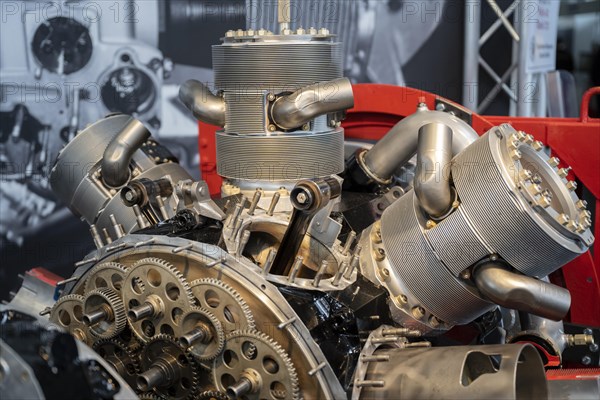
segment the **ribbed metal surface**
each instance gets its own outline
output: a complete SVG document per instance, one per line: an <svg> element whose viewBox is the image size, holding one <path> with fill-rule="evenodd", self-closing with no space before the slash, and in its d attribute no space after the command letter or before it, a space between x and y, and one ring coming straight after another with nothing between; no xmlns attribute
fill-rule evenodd
<svg viewBox="0 0 600 400"><path fill-rule="evenodd" d="M513 196L493 157L490 142L490 133L487 133L456 157L453 162L460 173L454 176L454 182L464 211L474 228L479 232L485 243L517 269L525 274L538 277L547 275L579 255L565 248L550 237L541 226L537 224L527 212L520 208Z"/></svg>
<svg viewBox="0 0 600 400"><path fill-rule="evenodd" d="M432 229L426 231L426 236L429 240L432 247L443 262L454 275L458 276L461 272L481 259L489 255L490 251L485 246L475 232L466 219L461 206L458 209Z"/></svg>
<svg viewBox="0 0 600 400"><path fill-rule="evenodd" d="M218 174L230 178L273 181L307 179L332 175L342 172L344 168L343 147L343 130L339 129L329 132L298 135L284 134L271 136L261 135L232 135L221 132L217 133L216 145L218 164Z"/></svg>
<svg viewBox="0 0 600 400"><path fill-rule="evenodd" d="M227 103L225 132L230 133L250 134L266 131L266 111L264 95L252 93L238 93L224 92L224 98Z"/></svg>
<svg viewBox="0 0 600 400"><path fill-rule="evenodd" d="M215 85L218 90L244 92L264 89L278 92L282 90L293 91L301 87L314 83L335 79L342 76L341 44L323 41L282 41L277 43L269 42L261 42L242 44L226 44L213 46L213 66L215 74Z"/></svg>
<svg viewBox="0 0 600 400"><path fill-rule="evenodd" d="M491 308L491 304L478 297L472 292L461 284L453 274L438 259L421 231L415 212L415 193L411 191L387 208L381 218L381 234L388 259L393 268L391 279L401 279L425 308L441 319L452 324L468 323Z"/></svg>
<svg viewBox="0 0 600 400"><path fill-rule="evenodd" d="M331 33L337 35L336 41L341 42L343 49L343 54L350 56L355 55L355 49L357 38L357 29L360 10L360 1L346 0L291 0L291 18L290 25L291 29L306 28L312 27L329 29ZM257 29L263 28L276 32L280 32L277 20L277 3L272 0L251 0L253 6L248 8L250 12L247 19L248 28Z"/></svg>

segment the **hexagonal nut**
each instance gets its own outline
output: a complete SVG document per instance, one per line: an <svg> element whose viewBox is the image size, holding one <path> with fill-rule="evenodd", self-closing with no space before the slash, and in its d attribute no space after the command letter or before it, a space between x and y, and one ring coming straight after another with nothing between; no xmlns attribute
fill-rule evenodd
<svg viewBox="0 0 600 400"><path fill-rule="evenodd" d="M569 216L563 213L560 213L556 218L559 223L564 226L567 225L567 224L570 220Z"/></svg>
<svg viewBox="0 0 600 400"><path fill-rule="evenodd" d="M552 167L557 167L559 165L560 161L560 159L556 157L551 157L550 159L549 157L548 164Z"/></svg>
<svg viewBox="0 0 600 400"><path fill-rule="evenodd" d="M551 204L551 197L546 195L542 195L538 200L537 204L543 208L548 208Z"/></svg>
<svg viewBox="0 0 600 400"><path fill-rule="evenodd" d="M576 207L580 210L585 210L587 206L587 201L583 200L578 200L576 203Z"/></svg>
<svg viewBox="0 0 600 400"><path fill-rule="evenodd" d="M522 156L521 152L518 150L516 149L509 152L509 156L514 160L516 161L520 159Z"/></svg>
<svg viewBox="0 0 600 400"><path fill-rule="evenodd" d="M573 181L568 181L566 184L567 189L571 191L573 191L577 189L577 182Z"/></svg>
<svg viewBox="0 0 600 400"><path fill-rule="evenodd" d="M539 151L543 149L544 147L544 143L540 141L536 141L531 144L531 145L534 150Z"/></svg>

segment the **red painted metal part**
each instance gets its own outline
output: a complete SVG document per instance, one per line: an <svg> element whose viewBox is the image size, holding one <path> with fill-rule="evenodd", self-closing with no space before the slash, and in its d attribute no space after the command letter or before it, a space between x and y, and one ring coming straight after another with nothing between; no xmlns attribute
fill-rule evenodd
<svg viewBox="0 0 600 400"><path fill-rule="evenodd" d="M600 93L600 87L589 89L583 97L581 114L579 118L528 118L497 116L483 116L472 113L472 125L477 133L482 134L492 127L504 123L510 123L517 129L525 131L548 145L553 153L562 160L564 164L572 167L572 176L588 189L596 203L595 224L594 236L600 238L600 119L590 118L587 113L590 98ZM442 99L446 102L459 105L434 94L416 89L388 85L366 84L353 85L355 101L355 107L349 111L344 124L346 139L377 141L387 133L391 127L403 118L415 112L418 103L425 103L430 109L434 109L436 99ZM587 252L563 268L563 279L572 294L572 304L570 314L571 322L591 326L600 326L600 249L593 254ZM216 173L215 142L216 127L200 123L199 141L203 179L208 181L211 194L219 194L221 179Z"/></svg>
<svg viewBox="0 0 600 400"><path fill-rule="evenodd" d="M44 268L38 267L27 271L26 274L36 278L42 281L51 286L56 286L58 282L62 281L63 278Z"/></svg>
<svg viewBox="0 0 600 400"><path fill-rule="evenodd" d="M551 369L546 372L546 376L548 380L597 380L600 376L600 368L576 368L572 369Z"/></svg>

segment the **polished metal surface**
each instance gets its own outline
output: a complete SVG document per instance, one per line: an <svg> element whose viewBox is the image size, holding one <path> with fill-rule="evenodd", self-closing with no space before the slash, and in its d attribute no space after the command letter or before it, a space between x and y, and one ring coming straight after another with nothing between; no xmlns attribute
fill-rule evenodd
<svg viewBox="0 0 600 400"><path fill-rule="evenodd" d="M474 281L478 289L484 297L503 307L524 311L532 314L558 321L565 317L570 308L571 298L569 291L564 288L530 277L512 272L505 266L491 262L479 265L473 270Z"/></svg>
<svg viewBox="0 0 600 400"><path fill-rule="evenodd" d="M419 128L417 155L417 163L414 181L414 189L420 205L427 214L434 218L441 217L449 211L454 200L450 180L452 153L452 140L453 136L451 128L441 123L430 123Z"/></svg>
<svg viewBox="0 0 600 400"><path fill-rule="evenodd" d="M547 398L548 393L544 368L540 357L534 347L528 344L506 345L453 346L449 347L402 349L379 349L374 352L374 356L388 356L388 362L374 361L369 363L365 379L368 382L377 382L377 385L366 385L361 391L365 399L388 399L392 397L399 399L540 399Z"/></svg>
<svg viewBox="0 0 600 400"><path fill-rule="evenodd" d="M401 166L405 164L416 154L418 146L418 135L420 128L429 123L440 123L448 126L453 131L452 142L452 154L456 155L477 139L478 135L472 127L457 117L445 112L428 110L427 105L420 105L414 114L406 117L399 122L364 155L364 165L370 172L381 180L386 181Z"/></svg>

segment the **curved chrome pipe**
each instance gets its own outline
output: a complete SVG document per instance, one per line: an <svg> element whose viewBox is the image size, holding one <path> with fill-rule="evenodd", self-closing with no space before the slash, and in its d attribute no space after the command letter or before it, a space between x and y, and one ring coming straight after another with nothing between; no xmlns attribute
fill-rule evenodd
<svg viewBox="0 0 600 400"><path fill-rule="evenodd" d="M450 165L452 158L452 143L453 133L451 128L441 123L430 123L419 128L418 140L417 163L414 180L414 190L421 207L432 217L441 217L450 209L453 200L450 182Z"/></svg>
<svg viewBox="0 0 600 400"><path fill-rule="evenodd" d="M431 111L424 105L419 107L415 113L406 117L399 122L380 140L369 150L364 154L363 167L368 169L367 174L378 177L381 182L387 181L398 168L406 163L415 155L418 145L418 133L421 127L430 123L440 123L449 127L453 131L452 154L456 155L477 139L478 135L471 126L457 117L448 113L439 111Z"/></svg>
<svg viewBox="0 0 600 400"><path fill-rule="evenodd" d="M110 142L104 151L101 166L102 179L107 186L114 188L124 185L129 180L129 170L128 166L135 151L150 137L150 133L142 123L133 117L125 125Z"/></svg>
<svg viewBox="0 0 600 400"><path fill-rule="evenodd" d="M514 273L510 271L505 267L496 263L490 262L477 267L473 272L475 284L484 297L501 306L526 312L556 321L562 319L567 313L570 307L571 299L569 291L558 286L527 276Z"/></svg>
<svg viewBox="0 0 600 400"><path fill-rule="evenodd" d="M289 95L278 98L273 105L271 112L271 116L274 122L280 127L286 129L291 129L300 127L317 117L324 114L338 112L354 107L354 100L351 82L346 77L315 84L304 87Z"/></svg>
<svg viewBox="0 0 600 400"><path fill-rule="evenodd" d="M226 105L223 98L215 95L202 83L196 80L188 80L179 88L179 100L191 111L195 118L203 122L221 127L225 126L225 119Z"/></svg>

